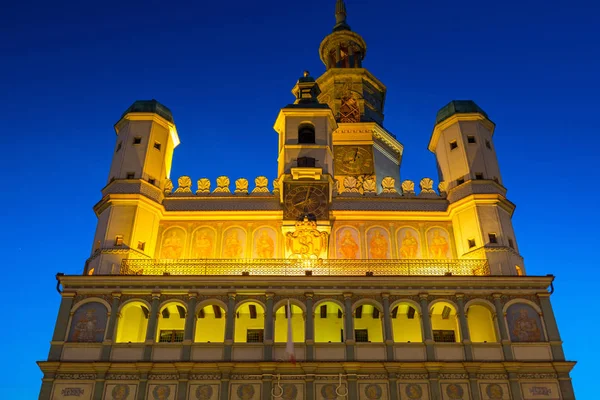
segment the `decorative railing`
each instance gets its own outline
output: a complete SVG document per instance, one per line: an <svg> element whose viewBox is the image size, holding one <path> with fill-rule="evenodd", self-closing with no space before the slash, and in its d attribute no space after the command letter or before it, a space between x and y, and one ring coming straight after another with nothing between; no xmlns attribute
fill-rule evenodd
<svg viewBox="0 0 600 400"><path fill-rule="evenodd" d="M284 259L190 259L168 260L146 259L124 259L119 272L123 275L263 275L286 276L307 275L350 276L381 275L461 275L465 276L482 275L490 275L490 271L488 261L484 259L456 259L448 260L426 259L360 260L333 259L329 260L322 259L316 260Z"/></svg>

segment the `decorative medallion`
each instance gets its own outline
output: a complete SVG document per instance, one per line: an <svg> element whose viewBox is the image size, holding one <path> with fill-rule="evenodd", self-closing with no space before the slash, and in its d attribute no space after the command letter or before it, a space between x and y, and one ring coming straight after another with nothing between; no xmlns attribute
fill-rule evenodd
<svg viewBox="0 0 600 400"><path fill-rule="evenodd" d="M456 384L449 384L446 388L446 393L450 399L462 399L464 394L464 390L463 389L460 385Z"/></svg>
<svg viewBox="0 0 600 400"><path fill-rule="evenodd" d="M118 384L113 388L111 392L112 400L125 400L129 397L130 390L129 386L124 384Z"/></svg>
<svg viewBox="0 0 600 400"><path fill-rule="evenodd" d="M195 392L195 395L196 399L201 400L210 400L213 394L213 388L209 385L202 385L198 386Z"/></svg>
<svg viewBox="0 0 600 400"><path fill-rule="evenodd" d="M166 385L158 385L152 390L153 399L158 400L166 400L170 397L171 389Z"/></svg>
<svg viewBox="0 0 600 400"><path fill-rule="evenodd" d="M255 390L253 386L249 384L243 384L238 387L237 392L238 398L241 400L249 400L253 398L255 393Z"/></svg>
<svg viewBox="0 0 600 400"><path fill-rule="evenodd" d="M274 390L274 394L273 397L278 399L289 400L296 400L298 394L298 390L295 384L284 383L284 384L276 386Z"/></svg>
<svg viewBox="0 0 600 400"><path fill-rule="evenodd" d="M422 398L423 392L423 391L420 385L416 384L408 384L405 388L405 393L408 398L417 400Z"/></svg>
<svg viewBox="0 0 600 400"><path fill-rule="evenodd" d="M503 390L501 386L497 384L488 384L486 388L486 393L490 399L502 399L504 394Z"/></svg>
<svg viewBox="0 0 600 400"><path fill-rule="evenodd" d="M334 384L326 384L322 386L321 390L321 394L324 399L329 400L336 400L338 396L336 390L336 385Z"/></svg>
<svg viewBox="0 0 600 400"><path fill-rule="evenodd" d="M381 398L382 396L382 390L380 385L374 384L370 384L365 387L364 393L366 397L370 400L376 400Z"/></svg>

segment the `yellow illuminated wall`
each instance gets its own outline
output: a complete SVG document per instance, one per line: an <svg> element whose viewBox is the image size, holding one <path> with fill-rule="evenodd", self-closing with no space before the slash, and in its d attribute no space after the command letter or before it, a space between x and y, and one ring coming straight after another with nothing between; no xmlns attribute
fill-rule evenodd
<svg viewBox="0 0 600 400"><path fill-rule="evenodd" d="M467 314L471 342L496 342L497 340L491 312L485 307L480 305L473 305L469 307Z"/></svg>
<svg viewBox="0 0 600 400"><path fill-rule="evenodd" d="M395 318L392 318L392 327L395 342L407 342L418 343L422 342L422 338L421 317L415 308L414 318L410 319L408 317L408 312L410 305L406 303L402 303L398 305L398 311Z"/></svg>
<svg viewBox="0 0 600 400"><path fill-rule="evenodd" d="M383 337L382 320L383 314L380 312L377 318L373 318L373 314L374 308L372 305L364 304L362 307L362 311L361 318L356 318L356 311L355 309L354 325L354 329L367 329L369 342L383 342Z"/></svg>
<svg viewBox="0 0 600 400"><path fill-rule="evenodd" d="M292 337L294 342L304 342L305 338L305 328L303 312L301 308L293 304L291 305L292 311ZM285 315L285 306L281 306L275 313L274 334L274 342L287 342L288 321Z"/></svg>
<svg viewBox="0 0 600 400"><path fill-rule="evenodd" d="M331 302L325 302L323 303L319 303L315 309L314 316L314 325L315 333L314 331L315 342L326 342L338 343L342 342L341 332L344 327L344 317L338 318L338 310L342 311L340 307L335 303ZM327 313L326 318L321 318L321 308L324 304L327 308Z"/></svg>
<svg viewBox="0 0 600 400"><path fill-rule="evenodd" d="M208 305L202 309L204 313L204 317L200 319L197 315L196 322L194 341L202 343L210 342L213 343L222 343L224 340L226 317L225 311L221 308L221 317L216 319L215 315L213 305Z"/></svg>
<svg viewBox="0 0 600 400"><path fill-rule="evenodd" d="M135 343L141 343L145 341L148 320L145 315L141 307L147 307L141 302L132 302L127 304L121 309L117 327L116 342L126 343L130 342Z"/></svg>
<svg viewBox="0 0 600 400"><path fill-rule="evenodd" d="M178 310L177 305L183 308L183 305L176 303L170 303L161 308L158 319L158 328L156 334L156 340L158 343L160 336L160 332L163 330L185 330L185 318L181 318ZM169 312L169 318L164 318L162 314L165 307Z"/></svg>
<svg viewBox="0 0 600 400"><path fill-rule="evenodd" d="M238 343L246 343L247 339L247 329L264 329L264 309L259 303L253 302L249 302L243 304L237 308L236 313L234 341ZM255 319L251 318L250 311L250 305L255 305L257 314Z"/></svg>
<svg viewBox="0 0 600 400"><path fill-rule="evenodd" d="M432 330L452 330L455 332L455 336L456 342L461 342L460 331L458 325L458 321L455 308L449 303L441 302L431 307L431 322ZM451 311L448 318L446 319L443 318L442 313L445 306L449 307Z"/></svg>

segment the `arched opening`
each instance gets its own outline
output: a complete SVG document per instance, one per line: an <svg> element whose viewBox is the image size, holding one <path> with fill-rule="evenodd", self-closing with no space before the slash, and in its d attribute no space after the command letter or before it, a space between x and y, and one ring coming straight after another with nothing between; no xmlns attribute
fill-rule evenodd
<svg viewBox="0 0 600 400"><path fill-rule="evenodd" d="M382 343L383 341L382 312L376 307L370 304L363 304L356 307L353 317L354 319L354 337L356 342L369 343L371 342L376 343Z"/></svg>
<svg viewBox="0 0 600 400"><path fill-rule="evenodd" d="M326 301L317 305L314 314L315 342L326 343L340 343L344 341L344 315L341 307L334 302Z"/></svg>
<svg viewBox="0 0 600 400"><path fill-rule="evenodd" d="M224 340L225 327L226 319L225 310L217 304L211 304L203 307L198 311L195 330L194 341L201 343L222 343Z"/></svg>
<svg viewBox="0 0 600 400"><path fill-rule="evenodd" d="M121 308L119 318L117 323L116 342L121 343L141 343L145 342L149 315L149 310L145 303L138 301L134 301L126 304Z"/></svg>
<svg viewBox="0 0 600 400"><path fill-rule="evenodd" d="M400 303L392 308L391 315L394 342L398 342L419 343L423 341L422 337L421 318L416 308L409 303Z"/></svg>
<svg viewBox="0 0 600 400"><path fill-rule="evenodd" d="M467 311L467 318L470 337L471 341L483 343L490 342L495 342L497 341L495 328L491 311L487 307L480 305L471 305Z"/></svg>
<svg viewBox="0 0 600 400"><path fill-rule="evenodd" d="M274 342L287 342L288 338L288 320L290 317L290 313L286 304L280 307L275 311L274 336ZM298 306L290 303L291 313L291 318L292 336L293 342L304 342L305 338L305 328L303 310Z"/></svg>
<svg viewBox="0 0 600 400"><path fill-rule="evenodd" d="M158 325L156 341L162 343L170 343L183 342L186 316L186 310L184 306L178 303L172 302L163 306L159 312L158 321Z"/></svg>
<svg viewBox="0 0 600 400"><path fill-rule="evenodd" d="M315 129L312 124L304 123L299 126L298 131L298 144L315 144Z"/></svg>
<svg viewBox="0 0 600 400"><path fill-rule="evenodd" d="M433 338L435 342L459 342L461 341L457 315L455 307L451 304L446 302L439 302L431 306L430 310Z"/></svg>
<svg viewBox="0 0 600 400"><path fill-rule="evenodd" d="M264 338L264 309L262 305L256 302L248 302L240 305L236 311L235 334L235 342L240 343L262 343Z"/></svg>
<svg viewBox="0 0 600 400"><path fill-rule="evenodd" d="M516 273L518 276L522 276L523 274L523 270L520 266L516 265L515 267L516 271Z"/></svg>

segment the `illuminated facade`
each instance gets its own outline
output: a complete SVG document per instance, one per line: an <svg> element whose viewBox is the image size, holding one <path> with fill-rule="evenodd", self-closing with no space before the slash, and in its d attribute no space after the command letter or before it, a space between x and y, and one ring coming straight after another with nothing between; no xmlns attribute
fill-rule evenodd
<svg viewBox="0 0 600 400"><path fill-rule="evenodd" d="M383 127L386 87L362 65L367 51L363 38L348 27L344 2L337 0L335 29L322 41L319 54L327 69L316 81L306 72L293 87L295 102L282 108L273 128L279 136L277 178L235 179L222 176L214 182L182 176L175 186L169 178L173 153L180 142L171 111L156 101L136 101L117 122L115 150L107 184L95 209L98 221L93 248L82 275L57 277L63 295L47 361L38 362L44 374L40 399L140 400L144 399L267 400L397 399L406 400L575 399L569 373L575 363L566 361L549 297L553 276L527 276L511 221L514 205L506 198L492 138L496 126L473 101L453 101L439 111L428 148L437 156L439 183L425 177L418 184L399 178L403 145ZM296 362L289 359L291 342Z"/></svg>

